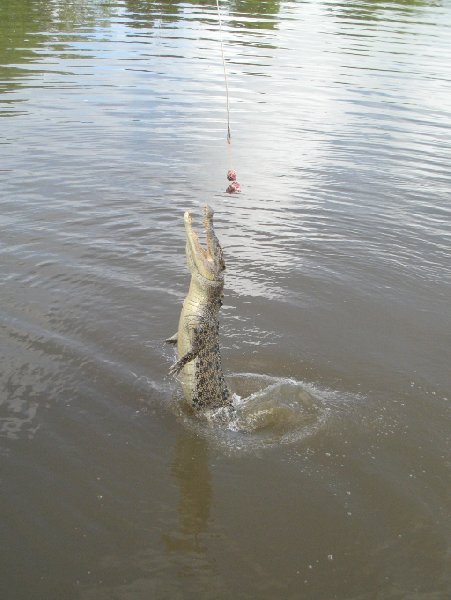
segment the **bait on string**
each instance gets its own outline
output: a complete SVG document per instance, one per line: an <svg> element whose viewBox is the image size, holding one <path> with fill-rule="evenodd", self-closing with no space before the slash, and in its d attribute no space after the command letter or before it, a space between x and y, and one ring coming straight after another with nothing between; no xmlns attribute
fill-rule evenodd
<svg viewBox="0 0 451 600"><path fill-rule="evenodd" d="M222 18L219 4L219 0L216 0L217 9L219 24L219 32L224 78L226 94L227 125L227 135L229 166L230 167L227 173L227 178L230 183L226 190L228 194L236 193L241 191L241 186L238 182L236 172L231 166L232 160L231 152L232 148L232 144L230 120L230 113L229 92L226 65L224 51L224 47L222 27Z"/></svg>

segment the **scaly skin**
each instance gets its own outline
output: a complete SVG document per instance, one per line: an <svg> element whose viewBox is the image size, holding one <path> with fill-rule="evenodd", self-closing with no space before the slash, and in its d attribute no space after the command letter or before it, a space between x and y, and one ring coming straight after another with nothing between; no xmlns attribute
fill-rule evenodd
<svg viewBox="0 0 451 600"><path fill-rule="evenodd" d="M177 353L178 361L170 368L170 374L179 375L186 400L194 409L215 408L232 405L232 395L226 384L221 364L219 345L219 311L222 304L224 281L223 273L225 266L222 249L213 229L213 210L208 206L204 207L204 224L207 240L207 251L202 247L196 233L192 227L192 217L189 211L185 213L184 218L187 241L186 252L188 267L191 273L191 281L188 293L184 301L177 334L167 341L177 344Z"/></svg>

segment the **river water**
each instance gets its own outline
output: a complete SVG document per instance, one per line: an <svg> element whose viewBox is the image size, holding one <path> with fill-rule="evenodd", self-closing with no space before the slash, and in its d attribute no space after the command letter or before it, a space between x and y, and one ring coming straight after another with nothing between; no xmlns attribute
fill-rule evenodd
<svg viewBox="0 0 451 600"><path fill-rule="evenodd" d="M224 48L230 92L232 147L227 148L225 96L216 5L210 1L152 2L133 0L0 0L0 290L0 458L1 462L0 595L6 600L125 600L164 599L445 600L451 595L451 292L451 35L451 5L445 1L222 1ZM190 208L197 218L205 201L216 210L216 230L227 260L225 302L221 315L223 363L233 388L243 397L243 422L233 427L210 425L186 415L177 395L178 385L167 373L175 355L162 341L174 332L189 279L185 264L183 211ZM226 170L236 167L243 194L226 196Z"/></svg>

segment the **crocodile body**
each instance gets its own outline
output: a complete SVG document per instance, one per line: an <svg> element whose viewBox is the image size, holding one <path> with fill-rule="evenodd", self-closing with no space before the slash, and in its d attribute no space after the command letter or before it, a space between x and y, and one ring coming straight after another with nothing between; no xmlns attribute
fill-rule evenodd
<svg viewBox="0 0 451 600"><path fill-rule="evenodd" d="M222 249L213 229L213 210L208 206L204 207L204 224L207 242L207 250L201 246L198 236L192 227L192 215L187 211L184 216L186 235L186 252L188 267L191 274L191 280L189 290L182 307L177 334L167 341L177 344L177 361L170 369L170 374L179 375L186 401L196 410L232 406L232 395L225 381L221 363L219 344L219 311L222 305L225 266Z"/></svg>

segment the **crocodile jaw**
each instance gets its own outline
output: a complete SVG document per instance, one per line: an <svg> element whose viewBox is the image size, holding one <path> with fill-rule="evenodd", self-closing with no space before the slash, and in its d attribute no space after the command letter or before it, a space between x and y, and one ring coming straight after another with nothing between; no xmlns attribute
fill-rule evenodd
<svg viewBox="0 0 451 600"><path fill-rule="evenodd" d="M202 277L212 281L222 281L222 273L225 269L224 259L221 247L216 237L213 226L213 210L207 204L203 210L204 216L203 223L205 231L207 243L207 247L204 249L200 243L198 235L192 227L192 216L189 211L185 212L184 219L187 243L186 246L186 251L189 270L194 275L198 274Z"/></svg>

